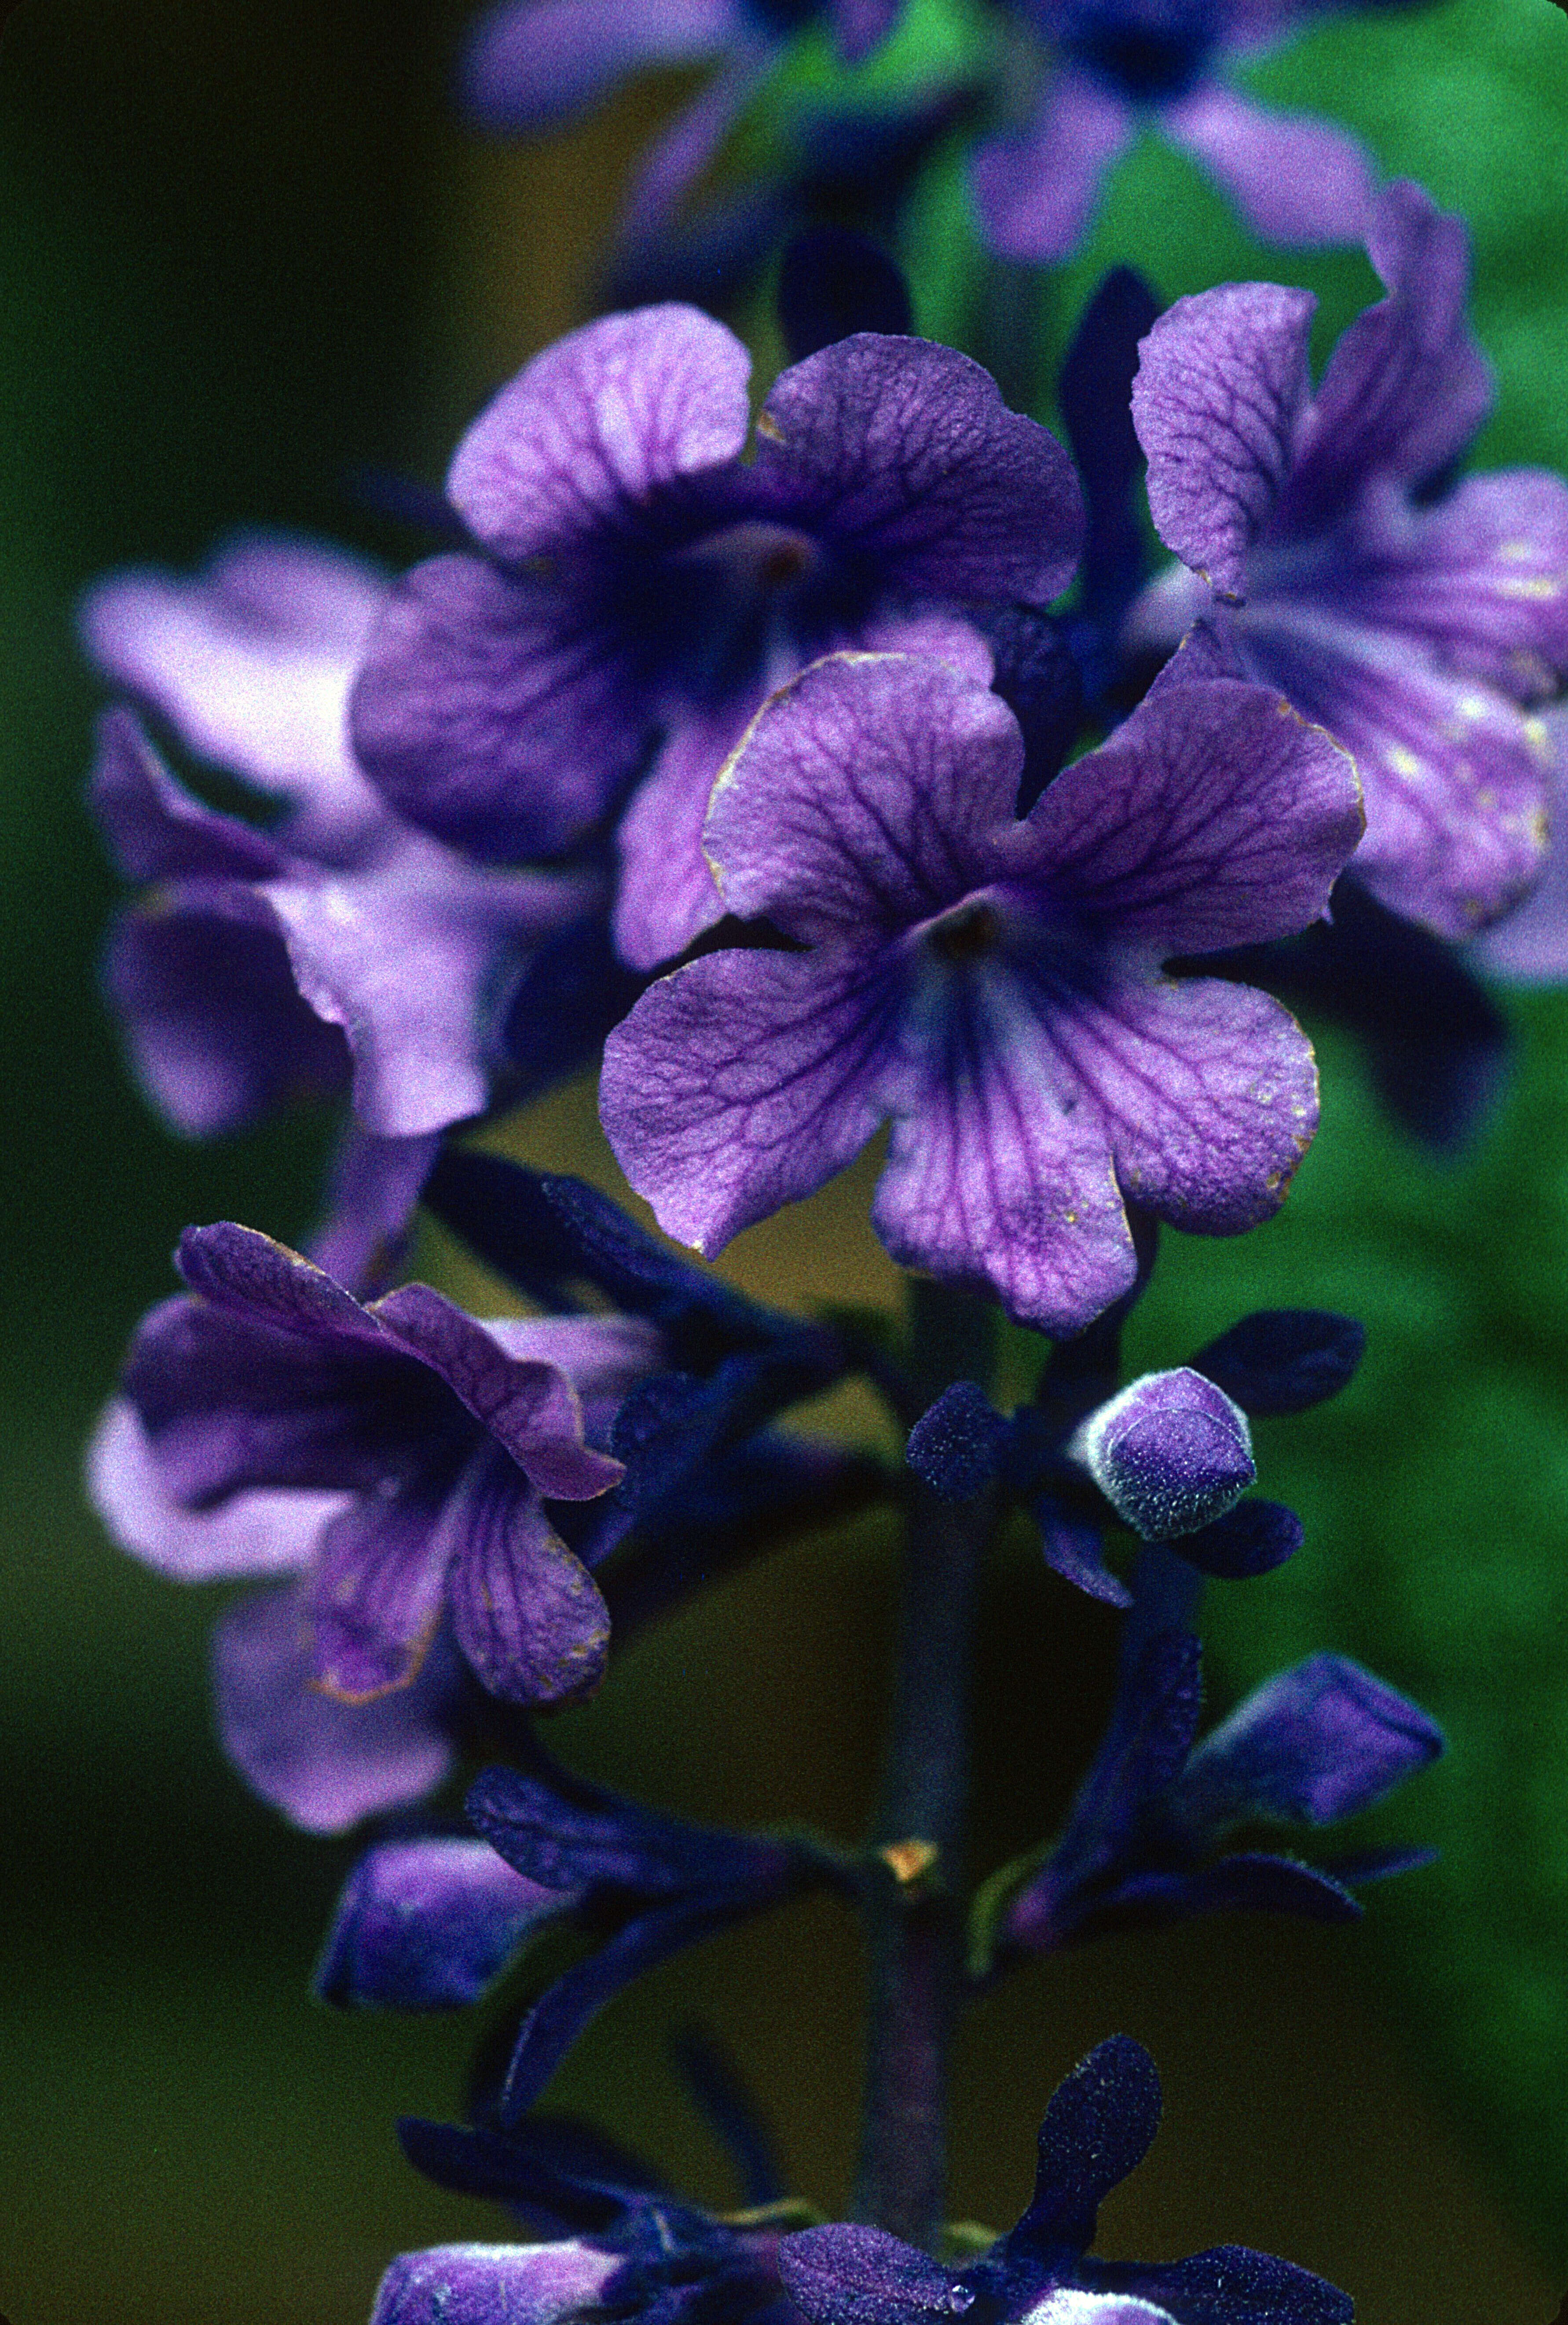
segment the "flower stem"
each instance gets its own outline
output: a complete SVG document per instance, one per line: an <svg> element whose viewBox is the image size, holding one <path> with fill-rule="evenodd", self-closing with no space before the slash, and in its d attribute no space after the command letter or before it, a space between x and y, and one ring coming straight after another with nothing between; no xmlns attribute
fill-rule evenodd
<svg viewBox="0 0 1568 2325"><path fill-rule="evenodd" d="M979 1568L995 1517L989 1491L962 1504L943 1503L913 1480L905 1556L895 1693L883 1795L871 1839L877 1863L868 1908L871 1973L866 2098L857 2208L859 2217L923 2246L932 2247L940 2229L944 2192L948 2066L962 1964L964 1840L969 1774L970 1669ZM912 1286L914 1385L920 1411L956 1378L989 1379L996 1311L972 1295L919 1281Z"/></svg>

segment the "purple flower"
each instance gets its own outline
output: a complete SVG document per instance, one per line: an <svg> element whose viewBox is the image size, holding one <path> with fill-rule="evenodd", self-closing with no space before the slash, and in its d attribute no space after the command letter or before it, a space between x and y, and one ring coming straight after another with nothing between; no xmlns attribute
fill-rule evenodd
<svg viewBox="0 0 1568 2325"><path fill-rule="evenodd" d="M357 1122L376 1141L419 1140L486 1107L507 999L535 945L603 901L598 877L478 869L391 812L355 764L347 736L347 702L352 672L386 593L382 578L338 552L284 540L245 536L228 544L196 580L130 571L97 584L81 609L82 635L99 670L151 705L197 755L286 806L283 821L270 832L203 805L170 775L135 718L121 709L105 717L89 800L122 871L146 892L117 924L106 977L143 1084L166 1119L190 1136L230 1131L301 1090L332 1096L350 1086Z"/></svg>
<svg viewBox="0 0 1568 2325"><path fill-rule="evenodd" d="M1309 116L1277 114L1251 104L1221 78L1227 67L1334 6L1337 0L1011 0L1007 13L1025 36L1014 57L1016 124L983 143L973 158L972 185L985 236L1002 255L1023 261L1053 262L1066 258L1090 221L1104 173L1147 124L1189 154L1229 192L1254 232L1283 244L1359 241L1373 199L1374 177L1363 148L1343 131Z"/></svg>
<svg viewBox="0 0 1568 2325"><path fill-rule="evenodd" d="M419 2169L444 2188L505 2202L553 2240L541 2243L448 2246L398 2257L382 2282L371 2325L560 2325L594 2312L682 2325L706 2318L731 2325L799 2325L777 2277L775 2259L782 2226L811 2216L808 2208L774 2201L756 2223L737 2227L674 2197L639 2163L581 2125L538 2117L505 2132L406 2120L399 2127L405 2151Z"/></svg>
<svg viewBox="0 0 1568 2325"><path fill-rule="evenodd" d="M717 774L765 695L819 653L849 645L935 651L988 681L990 651L956 607L1006 598L1049 599L1071 578L1082 523L1078 489L1065 454L1044 429L1006 409L989 376L962 355L921 340L860 334L829 347L780 375L765 405L748 461L747 352L726 329L693 309L667 305L608 317L565 338L535 359L480 417L458 449L448 491L486 556L446 555L414 569L393 595L371 639L353 697L353 734L365 766L393 806L448 843L491 857L555 855L599 825L657 752L621 823L616 934L624 959L645 968L673 956L724 910L701 850L702 820Z"/></svg>
<svg viewBox="0 0 1568 2325"><path fill-rule="evenodd" d="M1545 727L1527 710L1568 672L1568 486L1545 471L1518 469L1470 479L1433 500L1427 490L1467 445L1491 404L1490 375L1463 318L1468 259L1464 228L1413 184L1389 187L1373 219L1368 246L1389 292L1344 333L1314 396L1306 363L1313 295L1265 284L1230 285L1176 302L1145 340L1133 412L1148 459L1149 502L1161 536L1190 569L1154 584L1130 619L1135 636L1171 644L1200 613L1212 625L1220 664L1276 687L1355 755L1366 793L1367 831L1353 872L1383 904L1444 937L1466 937L1514 905L1542 869L1552 749Z"/></svg>
<svg viewBox="0 0 1568 2325"><path fill-rule="evenodd" d="M471 116L493 129L513 132L541 128L585 112L627 77L652 67L716 63L716 75L655 141L635 175L621 222L621 238L629 245L645 242L666 223L682 196L714 159L739 113L781 58L793 35L813 20L826 17L841 56L851 64L868 56L891 29L900 13L901 0L499 0L485 11L469 33L459 66L460 99Z"/></svg>
<svg viewBox="0 0 1568 2325"><path fill-rule="evenodd" d="M429 2011L475 2002L545 1922L573 1914L595 1942L544 1989L523 2016L492 2113L502 2128L519 2124L589 2021L638 1976L693 1943L803 1892L833 1883L853 1895L856 1876L825 1849L789 1839L735 1834L683 1824L571 1776L535 1746L530 1769L488 1768L469 1792L467 1812L483 1840L433 1837L379 1843L361 1861L345 1888L317 1975L318 1990L330 2002Z"/></svg>
<svg viewBox="0 0 1568 2325"><path fill-rule="evenodd" d="M1547 806L1549 841L1543 874L1527 897L1499 923L1481 933L1468 954L1471 965L1506 982L1524 984L1559 983L1568 978L1568 802L1563 800L1563 772L1568 762L1568 714L1551 709L1541 717L1551 749Z"/></svg>
<svg viewBox="0 0 1568 2325"><path fill-rule="evenodd" d="M1074 1331L1132 1285L1137 1267L1123 1197L1197 1232L1234 1233L1272 1214L1316 1125L1315 1074L1309 1044L1278 1004L1234 983L1161 976L1164 959L1304 925L1317 915L1361 825L1355 775L1346 757L1266 690L1225 681L1183 684L1181 664L1105 746L1060 774L1022 823L1013 818L1024 754L1016 721L992 692L942 663L902 655L846 655L821 662L769 701L716 792L703 840L730 911L766 920L795 949L719 950L654 983L606 1047L600 1112L622 1167L670 1233L711 1255L744 1227L815 1190L892 1117L892 1144L872 1217L893 1256L950 1281L989 1284L1017 1319L1055 1333Z"/></svg>
<svg viewBox="0 0 1568 2325"><path fill-rule="evenodd" d="M1397 1851L1314 1867L1271 1849L1226 1847L1239 1828L1268 1823L1317 1829L1368 1809L1442 1755L1443 1737L1419 1707L1347 1657L1322 1653L1267 1681L1199 1742L1202 1656L1190 1625L1201 1583L1192 1568L1161 1549L1142 1557L1123 1634L1117 1695L1099 1749L1054 1844L995 1875L977 1897L970 1968L982 1979L1007 1959L1070 1946L1122 1928L1162 1924L1221 1910L1285 1913L1326 1922L1353 1921L1361 1912L1348 1885L1424 1864L1426 1852Z"/></svg>
<svg viewBox="0 0 1568 2325"><path fill-rule="evenodd" d="M254 1496L303 1495L317 1528L289 1532L285 1547L302 1567L298 1633L311 1683L350 1706L390 1695L415 1681L446 1615L468 1663L493 1692L521 1701L565 1702L591 1690L603 1672L608 1624L599 1590L552 1525L545 1502L594 1499L617 1481L623 1467L584 1439L603 1433L626 1389L658 1360L658 1335L628 1318L476 1322L438 1294L414 1283L364 1306L311 1263L250 1229L227 1225L186 1231L177 1260L191 1292L154 1310L139 1329L125 1366L125 1393L141 1430L125 1453L132 1471L149 1464L163 1494L190 1512L255 1504ZM99 1469L100 1505L111 1510L128 1493L112 1461ZM159 1563L177 1569L191 1535L160 1537ZM258 1563L276 1569L283 1552L265 1539Z"/></svg>
<svg viewBox="0 0 1568 2325"><path fill-rule="evenodd" d="M923 2325L971 2313L1004 2325L1028 2318L1033 2325L1350 2325L1353 2306L1346 2296L1303 2268L1244 2247L1228 2245L1165 2265L1107 2262L1091 2256L1099 2205L1143 2159L1157 2131L1163 2100L1158 2078L1147 2052L1127 2036L1115 2036L1099 2045L1056 2089L1041 2125L1035 2194L1018 2223L978 2260L962 2269L951 2268L878 2228L835 2224L785 2237L778 2246L778 2273L810 2325Z"/></svg>

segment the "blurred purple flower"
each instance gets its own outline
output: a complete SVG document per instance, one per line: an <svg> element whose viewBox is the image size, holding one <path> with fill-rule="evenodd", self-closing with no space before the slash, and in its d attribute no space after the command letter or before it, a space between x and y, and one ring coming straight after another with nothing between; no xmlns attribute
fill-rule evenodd
<svg viewBox="0 0 1568 2325"><path fill-rule="evenodd" d="M1318 915L1362 825L1354 772L1347 757L1266 690L1228 681L1187 682L1180 662L1109 743L1058 776L1022 823L1013 817L1025 755L1016 720L995 695L942 662L903 655L841 655L820 662L771 699L715 792L703 841L730 911L765 920L793 949L718 950L655 982L606 1046L600 1113L622 1166L671 1233L708 1253L842 1169L890 1115L893 1138L872 1218L893 1256L951 1281L988 1284L1017 1319L1057 1333L1074 1331L1130 1287L1137 1267L1123 1197L1198 1233L1238 1233L1275 1211L1317 1122L1311 1046L1279 1005L1240 985L1161 975L1164 959L1304 926Z"/></svg>
<svg viewBox="0 0 1568 2325"><path fill-rule="evenodd" d="M419 1140L486 1107L507 1001L536 945L604 902L597 875L479 870L391 812L355 764L346 730L349 681L386 593L384 579L341 553L294 541L246 535L229 543L195 580L132 570L99 581L84 600L79 625L89 653L104 674L152 706L197 755L286 806L283 820L269 832L202 804L174 781L131 712L105 717L89 801L122 872L145 892L119 922L111 941L106 979L142 1081L158 1109L180 1131L199 1137L238 1128L283 1098L350 1089L356 1119L370 1140Z"/></svg>
<svg viewBox="0 0 1568 2325"><path fill-rule="evenodd" d="M350 1705L404 1690L417 1677L446 1616L469 1664L492 1691L519 1701L561 1702L592 1690L603 1671L608 1621L596 1584L552 1525L545 1502L589 1500L608 1491L623 1468L584 1437L604 1437L625 1392L658 1360L658 1334L630 1319L474 1321L438 1294L414 1283L365 1307L311 1263L254 1231L228 1225L186 1231L178 1261L191 1293L164 1303L142 1323L126 1362L124 1392L140 1431L114 1425L95 1472L99 1505L124 1542L168 1571L211 1575L215 1554L197 1523L161 1531L147 1517L146 1480L189 1514L238 1508L241 1519L281 1520L277 1531L258 1530L255 1571L293 1562L304 1572L295 1606L308 1683Z"/></svg>
<svg viewBox="0 0 1568 2325"><path fill-rule="evenodd" d="M821 653L845 646L933 651L988 681L990 649L958 609L1013 597L1048 600L1071 577L1081 534L1081 503L1068 458L1044 428L1007 410L989 375L960 354L921 340L862 333L828 347L780 375L765 403L748 460L747 352L731 333L694 309L668 305L605 318L546 349L484 412L460 445L448 481L452 503L487 554L442 556L414 569L394 592L373 634L353 696L353 730L363 764L393 807L450 844L491 857L552 855L573 846L614 810L658 749L620 824L617 943L632 966L647 968L675 955L724 912L700 846L703 816L719 771L766 694Z"/></svg>
<svg viewBox="0 0 1568 2325"><path fill-rule="evenodd" d="M1518 469L1470 479L1433 498L1432 488L1465 449L1491 404L1490 374L1463 317L1469 257L1464 229L1415 185L1397 182L1380 199L1368 244L1389 294L1350 326L1313 395L1307 361L1313 294L1265 284L1229 285L1176 302L1146 338L1133 401L1156 527L1185 565L1152 584L1129 617L1135 642L1173 644L1200 615L1212 629L1214 665L1274 686L1354 754L1365 788L1368 829L1351 872L1384 905L1445 938L1467 937L1515 905L1542 870L1553 750L1545 725L1527 711L1568 673L1568 486L1546 471Z"/></svg>
<svg viewBox="0 0 1568 2325"><path fill-rule="evenodd" d="M1354 137L1323 121L1260 107L1227 85L1227 68L1350 0L1010 0L1006 12L1017 36L1012 58L1016 124L981 144L972 161L972 188L986 238L1006 258L1044 263L1065 259L1090 222L1103 176L1146 123L1199 163L1231 196L1250 228L1264 239L1292 244L1357 241L1364 232L1376 186L1368 156ZM1406 5L1409 0L1362 0L1362 5Z"/></svg>

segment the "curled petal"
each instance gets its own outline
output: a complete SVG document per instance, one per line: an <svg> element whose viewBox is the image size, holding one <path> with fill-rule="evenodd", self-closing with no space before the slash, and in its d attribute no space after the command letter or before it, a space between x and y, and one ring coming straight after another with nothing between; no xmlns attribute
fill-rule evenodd
<svg viewBox="0 0 1568 2325"><path fill-rule="evenodd" d="M342 1495L329 1492L259 1492L237 1494L214 1509L193 1512L183 1507L170 1495L135 1408L123 1396L107 1405L89 1448L87 1467L89 1497L116 1542L170 1579L198 1581L300 1570L309 1564L324 1525L346 1505Z"/></svg>
<svg viewBox="0 0 1568 2325"><path fill-rule="evenodd" d="M1134 422L1147 461L1150 511L1162 540L1225 599L1244 597L1246 553L1274 508L1289 470L1293 436L1309 389L1308 347L1315 295L1265 283L1229 284L1178 301L1155 321L1142 346L1131 397Z"/></svg>
<svg viewBox="0 0 1568 2325"><path fill-rule="evenodd" d="M608 1649L609 1620L598 1587L549 1524L536 1496L522 1496L500 1465L486 1460L448 1506L447 1521L455 1538L450 1588L454 1631L469 1662L488 1690L508 1700L552 1706L576 1701L595 1690L602 1679Z"/></svg>

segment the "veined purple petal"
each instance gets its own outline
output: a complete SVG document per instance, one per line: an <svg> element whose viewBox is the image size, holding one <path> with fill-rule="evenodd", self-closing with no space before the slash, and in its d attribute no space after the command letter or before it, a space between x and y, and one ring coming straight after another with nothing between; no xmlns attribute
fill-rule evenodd
<svg viewBox="0 0 1568 2325"><path fill-rule="evenodd" d="M578 1501L594 1498L619 1481L624 1465L583 1443L581 1398L559 1366L537 1357L514 1357L496 1336L433 1290L413 1283L385 1295L366 1312L396 1345L434 1371L540 1490L553 1497Z"/></svg>
<svg viewBox="0 0 1568 2325"><path fill-rule="evenodd" d="M1003 257L1028 263L1053 264L1067 256L1090 222L1105 171L1132 141L1137 124L1132 109L1124 100L1087 75L1067 69L1052 83L1036 118L1027 128L991 137L978 148L971 165L971 188L986 242Z"/></svg>
<svg viewBox="0 0 1568 2325"><path fill-rule="evenodd" d="M1149 464L1147 486L1151 514L1163 541L1223 598L1245 597L1246 552L1271 513L1288 474L1293 437L1309 390L1308 344L1315 295L1265 283L1228 284L1177 301L1157 319L1143 343L1131 397L1135 427Z"/></svg>
<svg viewBox="0 0 1568 2325"><path fill-rule="evenodd" d="M611 526L636 536L645 503L661 489L738 456L749 427L749 355L731 332L694 307L669 303L605 317L552 344L500 392L466 434L449 472L449 497L475 534L494 555L509 562L567 554Z"/></svg>
<svg viewBox="0 0 1568 2325"><path fill-rule="evenodd" d="M286 860L281 848L267 834L237 818L208 808L174 780L135 714L121 708L106 713L98 723L97 756L87 801L123 875L131 881L255 880L276 875Z"/></svg>
<svg viewBox="0 0 1568 2325"><path fill-rule="evenodd" d="M876 1090L895 1004L885 965L861 949L825 958L747 949L712 954L654 983L606 1043L599 1109L607 1135L629 1181L649 1200L666 1232L711 1255L743 1227L811 1193L847 1164L873 1135L884 1110Z"/></svg>
<svg viewBox="0 0 1568 2325"><path fill-rule="evenodd" d="M431 1480L422 1476L393 1484L393 1491L362 1493L323 1531L316 1564L303 1589L309 1634L311 1683L342 1705L359 1708L405 1689L416 1679L433 1643L444 1606L448 1571L461 1545L459 1527L448 1522L447 1495ZM526 1494L524 1481L515 1477L515 1491Z"/></svg>
<svg viewBox="0 0 1568 2325"><path fill-rule="evenodd" d="M392 2264L380 2285L369 2325L559 2325L595 2310L605 2286L626 2265L624 2255L574 2239L533 2246L463 2244L402 2256Z"/></svg>
<svg viewBox="0 0 1568 2325"><path fill-rule="evenodd" d="M1363 785L1368 829L1354 858L1353 874L1388 908L1448 938L1469 936L1504 912L1526 893L1540 871L1545 852L1549 746L1543 728L1486 683L1445 671L1416 641L1392 629L1378 629L1307 597L1281 596L1248 609L1235 634L1250 671L1285 691L1303 716L1322 721L1356 760Z"/></svg>
<svg viewBox="0 0 1568 2325"><path fill-rule="evenodd" d="M1359 515L1354 554L1340 562L1331 584L1335 607L1375 627L1421 639L1445 669L1475 675L1523 704L1552 696L1568 666L1568 484L1545 470L1515 469L1467 478L1448 496L1430 508L1415 508L1391 489L1370 494Z"/></svg>
<svg viewBox="0 0 1568 2325"><path fill-rule="evenodd" d="M647 750L650 718L637 688L635 640L597 606L537 579L508 577L477 557L449 554L416 567L390 593L366 649L350 700L354 742L368 775L395 810L438 838L488 858L551 856L566 849L603 816Z"/></svg>
<svg viewBox="0 0 1568 2325"><path fill-rule="evenodd" d="M286 1589L248 1596L227 1609L215 1630L212 1649L217 1723L223 1749L258 1795L306 1831L343 1832L365 1817L413 1803L435 1788L450 1772L456 1753L439 1716L453 1683L451 1653L432 1653L412 1687L359 1709L332 1700L316 1688L311 1678L307 1617L299 1589Z"/></svg>
<svg viewBox="0 0 1568 2325"><path fill-rule="evenodd" d="M362 868L334 873L298 866L267 882L262 891L278 917L299 990L320 1019L342 1028L354 1061L353 1106L365 1126L383 1138L413 1138L484 1110L506 995L508 960L515 977L530 948L548 933L584 915L598 899L599 883L590 875L571 878L474 868L422 834L411 832Z"/></svg>
<svg viewBox="0 0 1568 2325"><path fill-rule="evenodd" d="M90 1445L86 1466L89 1499L116 1543L171 1579L196 1581L295 1571L309 1565L324 1524L346 1505L343 1495L326 1492L256 1492L237 1494L215 1509L195 1512L181 1507L169 1493L135 1406L122 1396L107 1404Z"/></svg>
<svg viewBox="0 0 1568 2325"><path fill-rule="evenodd" d="M1341 338L1298 431L1295 468L1280 514L1290 533L1315 530L1332 521L1374 474L1413 486L1433 475L1466 446L1491 405L1490 371L1464 317L1469 273L1468 239L1461 219L1439 212L1421 187L1402 180L1387 188L1378 201L1368 248L1390 295L1359 316Z"/></svg>
<svg viewBox="0 0 1568 2325"><path fill-rule="evenodd" d="M813 665L766 703L715 789L703 840L727 907L745 917L765 914L787 934L804 940L884 936L943 911L988 876L992 832L1010 820L1023 766L1023 744L1016 719L998 698L944 663L907 656L835 655Z"/></svg>
<svg viewBox="0 0 1568 2325"><path fill-rule="evenodd" d="M571 116L597 102L624 77L646 67L697 62L719 53L743 32L746 20L739 0L503 0L482 14L469 33L459 68L459 97L466 107L488 126L508 130L533 129Z"/></svg>
<svg viewBox="0 0 1568 2325"><path fill-rule="evenodd" d="M214 764L296 801L317 843L339 848L351 845L385 819L348 751L345 708L353 668L385 593L385 578L363 561L339 551L283 536L241 535L226 544L201 574L189 580L154 570L129 570L97 582L83 600L79 625L88 653L103 673L157 709L192 750Z"/></svg>
<svg viewBox="0 0 1568 2325"><path fill-rule="evenodd" d="M341 2005L362 2005L420 2011L460 2008L478 2001L534 1928L565 1910L571 1898L523 1879L484 1841L454 1834L378 1843L359 1859L339 1900L313 1983L320 1996Z"/></svg>
<svg viewBox="0 0 1568 2325"><path fill-rule="evenodd" d="M888 1162L874 1199L873 1223L894 1259L952 1282L990 1284L1014 1318L1048 1332L1074 1331L1128 1288L1136 1275L1136 1257L1103 1123L1075 1074L1064 1070L1051 1012L1034 1013L1005 974L963 999L945 998L918 1027L904 1030L902 1074L886 1084L895 1112Z"/></svg>
<svg viewBox="0 0 1568 2325"><path fill-rule="evenodd" d="M1325 121L1304 115L1276 113L1211 79L1160 112L1161 126L1172 141L1197 159L1229 194L1250 229L1263 240L1288 245L1359 242L1367 229L1376 197L1376 179L1369 157L1358 139Z"/></svg>
<svg viewBox="0 0 1568 2325"><path fill-rule="evenodd" d="M758 430L755 480L784 510L824 534L839 548L875 560L886 589L960 600L1019 597L1044 603L1068 585L1081 549L1084 514L1077 479L1066 452L1040 424L1008 409L988 372L955 350L920 339L858 333L829 346L783 373L768 395Z"/></svg>
<svg viewBox="0 0 1568 2325"><path fill-rule="evenodd" d="M1209 951L1294 932L1322 915L1334 881L1362 835L1363 817L1355 766L1327 733L1308 724L1274 691L1220 678L1160 688L1099 749L1071 766L1045 791L1016 839L1007 872L1088 913L1116 947L1146 947L1157 957Z"/></svg>
<svg viewBox="0 0 1568 2325"><path fill-rule="evenodd" d="M596 1583L551 1526L537 1494L519 1491L520 1480L493 1456L481 1456L447 1502L441 1522L453 1545L449 1587L453 1625L459 1646L488 1690L510 1700L555 1707L577 1700L595 1690L603 1678L609 1644L609 1616Z"/></svg>
<svg viewBox="0 0 1568 2325"><path fill-rule="evenodd" d="M1098 993L1053 992L1040 1021L1065 1073L1093 1103L1124 1194L1187 1232L1229 1235L1259 1224L1277 1209L1317 1126L1317 1074L1311 1046L1292 1016L1271 997L1250 987L1213 979L1127 981Z"/></svg>

